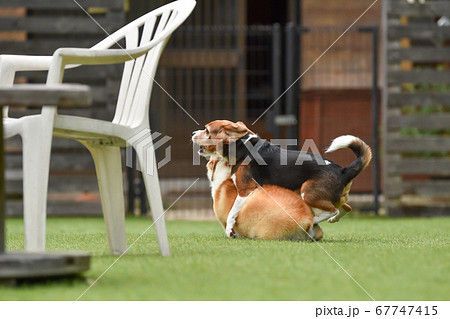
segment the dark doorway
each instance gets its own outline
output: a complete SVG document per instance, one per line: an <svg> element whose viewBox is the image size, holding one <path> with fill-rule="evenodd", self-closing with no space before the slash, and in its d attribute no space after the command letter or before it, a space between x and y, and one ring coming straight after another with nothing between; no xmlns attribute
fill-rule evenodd
<svg viewBox="0 0 450 319"><path fill-rule="evenodd" d="M255 120L273 100L271 91L272 79L272 49L273 45L272 28L273 24L278 24L282 26L286 23L288 14L287 13L287 0L275 1L248 0L247 5L247 22L248 26L247 35L247 57L246 61L247 75L247 114L248 120Z"/></svg>
<svg viewBox="0 0 450 319"><path fill-rule="evenodd" d="M274 1L248 0L247 5L248 10L247 11L247 25L270 25L276 23L285 24L287 19L287 0Z"/></svg>

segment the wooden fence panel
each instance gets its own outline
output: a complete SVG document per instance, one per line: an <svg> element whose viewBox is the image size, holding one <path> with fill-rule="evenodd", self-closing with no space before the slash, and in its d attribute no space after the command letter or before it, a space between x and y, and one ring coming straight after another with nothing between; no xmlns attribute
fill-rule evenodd
<svg viewBox="0 0 450 319"><path fill-rule="evenodd" d="M393 133L390 138L386 142L386 147L387 151L392 152L450 152L450 138L443 138L439 136L427 136L423 137L419 136L411 136L407 137L401 136L396 136L395 137Z"/></svg>
<svg viewBox="0 0 450 319"><path fill-rule="evenodd" d="M105 34L103 30L95 23L86 23L86 17L81 16L65 17L54 17L53 19L46 16L42 17L24 17L21 19L7 17L3 17L0 20L0 29L4 31L12 31L21 30L29 33L48 34L61 34L65 35L68 33L72 34L92 35ZM107 15L107 16L98 17L95 19L98 24L109 33L113 32L122 26L115 15Z"/></svg>
<svg viewBox="0 0 450 319"><path fill-rule="evenodd" d="M386 3L387 14L394 17L398 17L401 15L408 17L425 17L434 18L437 16L450 16L450 8L446 0L432 1L427 1L423 4L417 3L408 3L403 1L397 0L387 0Z"/></svg>
<svg viewBox="0 0 450 319"><path fill-rule="evenodd" d="M1 0L0 5L3 7L12 8L21 7L25 7L29 9L79 9L79 5L85 9L92 7L101 8L105 8L105 10L111 10L122 11L124 4L124 0L88 0L66 1L42 0L16 0L12 1L6 0Z"/></svg>
<svg viewBox="0 0 450 319"><path fill-rule="evenodd" d="M439 70L424 69L420 70L409 70L405 71L401 70L395 71L396 70L388 71L388 76L387 80L390 82L387 84L407 83L420 84L418 83L431 84L450 84L450 70Z"/></svg>
<svg viewBox="0 0 450 319"><path fill-rule="evenodd" d="M447 92L408 92L406 93L388 93L388 102L390 107L399 107L411 105L420 106L446 105L450 105L450 94Z"/></svg>
<svg viewBox="0 0 450 319"><path fill-rule="evenodd" d="M442 16L448 16L450 12L450 1L427 1L423 4L419 3L409 3L397 0L388 0L383 3L383 21L385 58L385 89L383 93L384 132L384 175L385 205L390 216L450 216L450 61L450 26L440 20Z"/></svg>
<svg viewBox="0 0 450 319"><path fill-rule="evenodd" d="M38 0L16 0L12 1L0 0L0 54L52 55L58 47L80 47L89 48L106 37L110 33L127 24L123 0L88 0L68 1ZM93 163L88 152L78 142L59 139L54 139L51 161L51 168L49 182L49 198L48 209L55 214L67 213L67 207L81 215L87 207L90 213L101 214L101 210ZM111 120L116 101L121 72L121 66L94 66L82 67L65 72L64 82L84 83L91 86L93 97L93 107L81 110L76 109L60 110L61 113ZM22 212L21 198L22 188L22 169L21 142L18 137L6 141L6 189L8 197L7 214L18 215ZM46 78L46 72L19 72L16 77L19 82L44 83ZM10 111L10 116L17 117L28 115L39 111L16 108ZM98 26L95 21L103 27Z"/></svg>
<svg viewBox="0 0 450 319"><path fill-rule="evenodd" d="M388 129L394 131L399 130L402 128L414 128L420 130L434 129L435 130L443 130L448 129L450 121L450 114L440 113L442 114L428 114L425 122L423 114L393 114L389 116L389 120L386 124Z"/></svg>
<svg viewBox="0 0 450 319"><path fill-rule="evenodd" d="M434 48L426 47L416 46L413 48L408 48L390 49L387 56L389 62L398 62L403 60L407 60L415 62L439 62L446 61L450 55L450 48L446 47L438 47ZM450 28L450 27L443 27L446 28Z"/></svg>
<svg viewBox="0 0 450 319"><path fill-rule="evenodd" d="M426 29L421 26L416 26L412 25L412 26L401 25L397 26L394 25L389 27L388 34L388 38L395 40L400 38L419 39L425 39L427 40L431 38L442 38L450 36L450 28L434 25L436 26L428 26Z"/></svg>

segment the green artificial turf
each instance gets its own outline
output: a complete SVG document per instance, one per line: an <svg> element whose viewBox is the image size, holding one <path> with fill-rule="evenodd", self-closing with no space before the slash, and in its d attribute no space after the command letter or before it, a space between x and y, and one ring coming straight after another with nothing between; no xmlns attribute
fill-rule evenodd
<svg viewBox="0 0 450 319"><path fill-rule="evenodd" d="M420 219L392 219L377 217L366 217L356 218L346 217L336 224L322 223L325 235L319 245L311 242L263 241L243 239L227 239L218 223L214 222L173 221L167 223L172 257L160 257L153 229L143 236L80 300L371 300L368 295L330 258L329 253L375 300L448 300L450 296L450 259L449 242L450 218ZM118 258L108 254L107 242L102 218L49 218L47 224L47 246L49 251L88 251L92 254L91 269L81 278L26 284L16 287L0 287L0 300L75 300ZM7 224L7 250L23 250L23 225L21 219L8 219ZM152 222L149 218L127 218L127 231L129 244L133 243Z"/></svg>

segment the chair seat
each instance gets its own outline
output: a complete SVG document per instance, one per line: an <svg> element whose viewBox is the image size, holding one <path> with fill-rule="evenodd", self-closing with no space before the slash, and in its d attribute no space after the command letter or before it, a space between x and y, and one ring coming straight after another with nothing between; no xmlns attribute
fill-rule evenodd
<svg viewBox="0 0 450 319"><path fill-rule="evenodd" d="M53 135L57 137L67 138L85 141L97 141L97 143L105 145L111 145L123 147L127 146L126 141L133 136L133 131L128 127L102 120L66 115L57 115L54 120L54 126ZM39 115L32 115L27 117L17 118L7 118L3 119L4 134L6 139L19 134L25 121L31 121L39 118Z"/></svg>
<svg viewBox="0 0 450 319"><path fill-rule="evenodd" d="M54 129L53 136L88 141L97 141L100 143L107 145L112 145L124 147L126 146L126 141L133 135L133 131L128 127L102 120L66 115L57 115L54 120Z"/></svg>

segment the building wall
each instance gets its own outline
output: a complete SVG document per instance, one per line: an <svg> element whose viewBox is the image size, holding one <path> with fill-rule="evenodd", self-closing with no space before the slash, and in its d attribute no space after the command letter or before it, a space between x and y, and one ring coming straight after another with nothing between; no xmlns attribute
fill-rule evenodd
<svg viewBox="0 0 450 319"><path fill-rule="evenodd" d="M371 105L371 90L353 89L345 90L340 89L336 90L320 90L304 92L301 96L300 123L300 133L302 143L307 139L312 139L322 155L333 139L339 136L347 134L357 136L366 142L369 146L373 147L372 136ZM374 159L371 164L355 179L352 188L352 192L370 192L372 189L372 170ZM355 159L355 155L349 150L340 150L335 152L326 154L327 158L342 166L347 166Z"/></svg>
<svg viewBox="0 0 450 319"><path fill-rule="evenodd" d="M350 1L346 0L302 0L302 24L308 26L351 25L375 0L354 0ZM375 24L380 25L381 19L381 1L377 1L358 22L358 25L362 25Z"/></svg>

